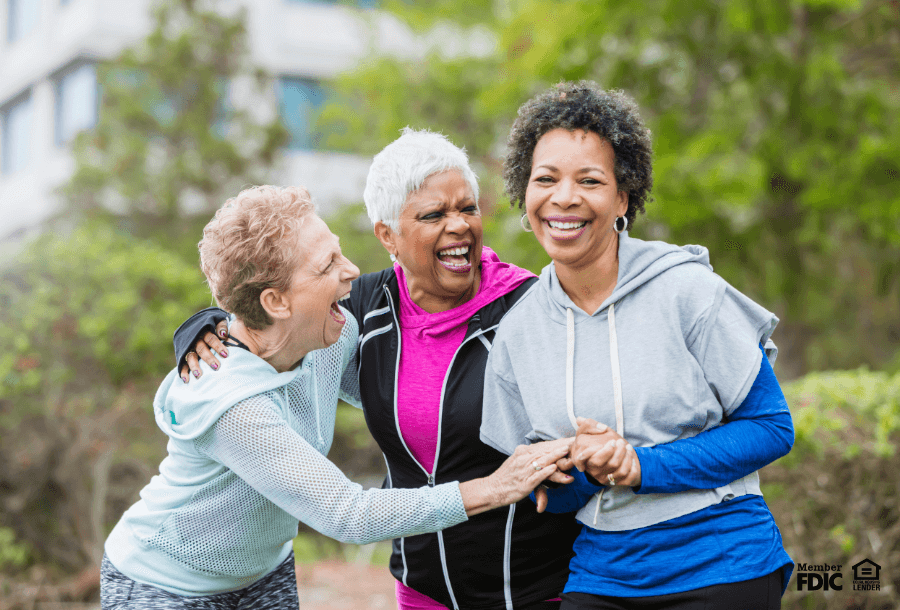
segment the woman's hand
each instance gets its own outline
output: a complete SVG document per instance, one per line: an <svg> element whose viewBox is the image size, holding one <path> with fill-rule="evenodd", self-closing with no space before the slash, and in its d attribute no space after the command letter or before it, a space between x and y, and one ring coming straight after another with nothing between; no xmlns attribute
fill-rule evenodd
<svg viewBox="0 0 900 610"><path fill-rule="evenodd" d="M568 453L573 440L571 437L528 445L520 445L515 451L494 473L487 477L461 483L460 488L467 515L471 516L482 512L514 503L526 497L542 482L558 471L556 462ZM561 475L561 482L569 482L573 479L567 475Z"/></svg>
<svg viewBox="0 0 900 610"><path fill-rule="evenodd" d="M571 462L579 471L586 472L602 485L616 485L639 486L641 481L640 462L634 449L627 441L607 426L587 418L578 418L577 422L579 425L575 441L572 446L569 458ZM558 467L563 468L568 465L568 461L562 460Z"/></svg>
<svg viewBox="0 0 900 610"><path fill-rule="evenodd" d="M209 331L202 337L198 339L193 352L189 352L185 357L186 363L180 370L180 376L185 383L189 383L189 371L198 379L202 374L199 365L200 358L214 370L218 370L220 364L215 355L220 354L223 358L228 356L227 347L220 341L219 336L223 339L228 338L227 321L223 320L216 325L216 335Z"/></svg>

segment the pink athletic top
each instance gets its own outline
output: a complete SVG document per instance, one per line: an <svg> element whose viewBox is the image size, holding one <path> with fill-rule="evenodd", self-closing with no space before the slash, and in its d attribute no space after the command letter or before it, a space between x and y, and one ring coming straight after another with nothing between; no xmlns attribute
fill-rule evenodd
<svg viewBox="0 0 900 610"><path fill-rule="evenodd" d="M432 314L426 312L412 301L402 269L396 263L394 268L399 280L401 344L397 394L399 427L403 438L414 457L428 473L432 473L437 449L441 393L445 377L452 359L463 340L471 317L485 305L512 291L533 275L528 271L500 261L491 249L483 247L482 253L481 282L477 295L469 301L451 310ZM438 610L446 607L397 581L396 591L399 610Z"/></svg>

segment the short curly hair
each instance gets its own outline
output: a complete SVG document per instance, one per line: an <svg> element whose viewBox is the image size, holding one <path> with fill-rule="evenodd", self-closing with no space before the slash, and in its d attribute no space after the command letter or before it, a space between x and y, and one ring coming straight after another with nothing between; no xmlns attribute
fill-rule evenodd
<svg viewBox="0 0 900 610"><path fill-rule="evenodd" d="M523 206L532 168L534 148L541 137L554 129L579 130L595 133L612 145L615 155L615 176L619 190L628 192L628 209L625 215L631 227L638 211L643 213L652 188L652 149L650 132L644 124L634 100L622 91L602 89L592 81L562 82L538 95L521 106L508 138L503 170L506 191L513 205Z"/></svg>
<svg viewBox="0 0 900 610"><path fill-rule="evenodd" d="M260 294L269 287L285 292L290 289L297 263L296 236L307 216L314 213L314 206L307 190L302 187L257 186L242 191L223 205L204 229L202 239L199 243L201 269L219 306L235 315L249 328L261 330L271 325L272 320L260 303Z"/></svg>

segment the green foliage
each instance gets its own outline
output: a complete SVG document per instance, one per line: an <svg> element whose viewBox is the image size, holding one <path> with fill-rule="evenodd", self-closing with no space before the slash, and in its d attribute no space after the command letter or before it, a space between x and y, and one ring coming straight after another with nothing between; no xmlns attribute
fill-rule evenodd
<svg viewBox="0 0 900 610"><path fill-rule="evenodd" d="M772 510L788 551L795 562L844 564L844 594L824 597L818 592L799 592L790 585L784 599L786 607L813 607L834 610L849 608L896 608L900 602L900 509L897 502L900 432L900 375L861 370L813 373L783 387L793 416L796 440L791 453L764 470L761 476L767 503ZM848 585L853 575L849 567L864 558L870 558L882 566L882 591L855 598Z"/></svg>
<svg viewBox="0 0 900 610"><path fill-rule="evenodd" d="M28 563L30 555L30 546L26 543L20 543L16 541L15 533L10 528L0 527L0 570L11 568L15 569L24 567Z"/></svg>
<svg viewBox="0 0 900 610"><path fill-rule="evenodd" d="M0 293L0 346L0 400L15 400L19 415L26 404L44 402L48 387L69 396L74 391L109 384L116 388L130 379L162 376L172 365L169 329L177 328L187 312L209 305L210 296L199 272L166 249L148 242L138 241L101 223L83 225L68 237L45 236L32 244L16 265L3 271Z"/></svg>
<svg viewBox="0 0 900 610"><path fill-rule="evenodd" d="M861 369L857 371L813 373L785 387L785 394L793 413L796 439L794 449L786 459L790 463L797 463L809 458L819 458L830 453L836 453L848 460L863 455L869 455L887 458L897 455L896 447L900 437L900 373L892 375Z"/></svg>
<svg viewBox="0 0 900 610"><path fill-rule="evenodd" d="M262 121L249 108L236 106L231 90L259 97L271 83L265 73L249 64L243 14L225 15L214 0L162 0L153 13L155 28L142 44L99 66L98 77L102 92L102 104L96 128L79 136L74 145L76 170L69 184L63 190L72 210L94 214L117 213L131 232L144 235L162 231L169 237L184 230L179 220L189 213L209 213L246 184L259 182L287 138L287 131L276 118ZM238 99L247 107L253 102Z"/></svg>
<svg viewBox="0 0 900 610"><path fill-rule="evenodd" d="M638 237L707 245L717 271L737 287L773 310L783 319L777 336L790 377L812 369L883 366L896 356L900 335L900 137L900 99L894 93L899 85L900 14L892 4L877 0L775 3L653 0L637 11L627 3L570 0L565 2L432 0L420 3L390 2L385 6L421 33L446 21L489 29L497 40L494 54L474 57L434 53L419 61L373 60L337 83L343 99L322 111L323 130L345 134L334 138L339 145L372 154L394 138L404 125L440 130L468 149L484 182L482 205L488 212L505 204L498 180L500 147L521 103L558 80L593 79L606 87L624 89L636 98L654 134L656 196L634 231ZM522 242L513 256L525 255L535 247Z"/></svg>

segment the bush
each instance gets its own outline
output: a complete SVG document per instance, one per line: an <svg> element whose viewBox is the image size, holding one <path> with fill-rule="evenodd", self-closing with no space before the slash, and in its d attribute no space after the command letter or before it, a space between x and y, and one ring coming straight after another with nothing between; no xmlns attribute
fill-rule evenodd
<svg viewBox="0 0 900 610"><path fill-rule="evenodd" d="M136 490L146 483L165 446L161 432L155 437L150 405L158 382L173 364L170 332L191 312L209 303L209 294L199 271L162 247L123 235L108 225L92 224L79 227L66 237L42 235L12 265L0 271L0 428L3 434L0 461L9 466L0 473L0 526L6 526L33 549L32 559L53 562L70 571L99 561L107 531L107 515L115 520L135 497Z"/></svg>
<svg viewBox="0 0 900 610"><path fill-rule="evenodd" d="M813 373L783 387L794 418L796 441L791 453L766 469L763 475L765 495L779 525L787 550L796 563L842 564L843 590L838 592L798 592L793 580L785 596L785 607L841 609L859 608L886 609L900 607L900 460L896 448L900 435L900 374L860 371ZM881 566L881 592L856 592L852 590L852 566L866 557Z"/></svg>

